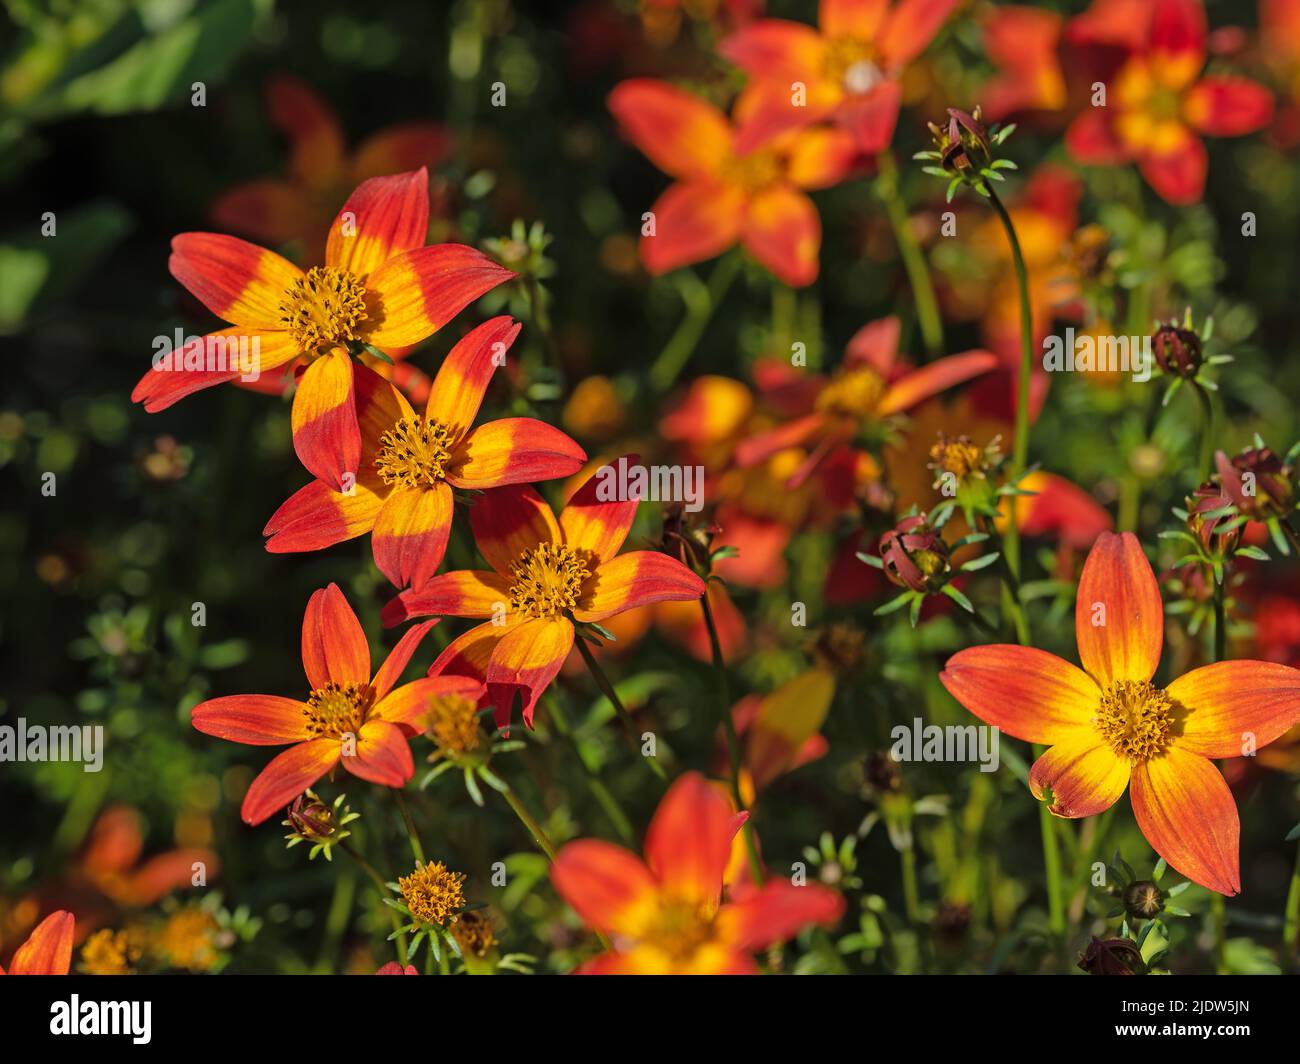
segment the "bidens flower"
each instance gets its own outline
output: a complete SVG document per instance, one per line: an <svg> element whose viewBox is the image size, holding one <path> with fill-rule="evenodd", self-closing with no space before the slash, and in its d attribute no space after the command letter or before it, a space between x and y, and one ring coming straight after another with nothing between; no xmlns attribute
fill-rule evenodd
<svg viewBox="0 0 1300 1064"><path fill-rule="evenodd" d="M67 975L70 967L75 921L73 914L65 910L59 910L46 917L32 932L28 938L13 954L7 974L4 968L0 966L0 974L25 975Z"/></svg>
<svg viewBox="0 0 1300 1064"><path fill-rule="evenodd" d="M402 348L423 341L481 295L514 275L478 251L456 243L425 247L429 211L426 170L370 179L354 190L329 231L324 264L305 272L273 252L233 237L209 233L185 233L173 238L169 267L174 277L210 310L233 326L197 340L159 360L137 385L131 397L154 413L199 390L255 372L263 374L296 361L303 368L293 400L292 423L295 450L306 469L328 484L344 492L355 478L362 452L355 403L352 355L368 349ZM252 365L245 365L245 346Z"/></svg>
<svg viewBox="0 0 1300 1064"><path fill-rule="evenodd" d="M431 699L453 693L476 699L483 693L480 683L457 676L423 678L393 689L417 647L436 621L420 624L404 634L372 679L370 650L358 619L336 584L313 593L302 623L302 658L311 692L306 702L273 695L238 695L207 700L192 709L192 722L199 732L250 745L294 745L274 758L251 784L240 810L244 822L256 825L301 794L340 763L358 778L390 787L402 787L415 773L407 737L420 729Z"/></svg>
<svg viewBox="0 0 1300 1064"><path fill-rule="evenodd" d="M1152 683L1164 642L1162 605L1156 578L1135 536L1103 532L1083 565L1076 605L1076 630L1082 670L1048 652L1010 644L964 649L950 658L940 678L950 693L973 714L1017 738L1051 746L1030 770L1030 788L1058 817L1079 818L1108 809L1129 786L1136 821L1154 850L1185 877L1227 896L1240 892L1238 814L1232 794L1211 759L1240 757L1275 740L1300 720L1300 670L1264 661L1223 661L1193 670L1161 688Z"/></svg>
<svg viewBox="0 0 1300 1064"><path fill-rule="evenodd" d="M371 531L375 564L396 587L419 587L434 575L444 556L452 522L453 489L477 490L567 476L579 470L586 459L585 452L563 432L533 418L504 418L470 429L493 374L520 329L507 315L478 326L451 349L434 380L423 414L416 413L401 391L364 366L356 367L356 414L361 433L361 459L355 484L346 493L319 479L299 490L277 510L265 527L268 551L277 553L320 549Z"/></svg>
<svg viewBox="0 0 1300 1064"><path fill-rule="evenodd" d="M470 510L471 529L481 554L493 568L489 571L454 571L437 576L422 588L404 592L384 609L384 623L391 626L411 617L432 615L492 618L453 640L430 668L430 675L465 675L486 681L498 726L508 726L515 690L522 694L524 723L531 727L536 701L560 669L575 639L574 622L593 624L632 608L666 600L699 598L705 591L704 582L682 563L654 550L617 555L635 520L638 499L603 501L599 469L575 494L558 517L534 489L521 485L487 491ZM636 456L625 456L628 464L636 464Z"/></svg>
<svg viewBox="0 0 1300 1064"><path fill-rule="evenodd" d="M758 974L751 952L786 941L807 926L835 924L844 910L840 895L818 884L798 886L777 877L732 902L723 900L723 882L733 838L749 814L736 814L722 791L696 772L677 778L664 796L646 833L643 860L620 846L587 838L562 846L550 871L556 890L588 925L607 934L616 947L581 966L579 974Z"/></svg>

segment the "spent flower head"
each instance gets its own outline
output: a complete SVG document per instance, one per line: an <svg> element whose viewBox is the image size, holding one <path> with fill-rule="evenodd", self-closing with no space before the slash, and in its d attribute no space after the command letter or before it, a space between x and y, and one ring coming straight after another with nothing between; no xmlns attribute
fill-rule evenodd
<svg viewBox="0 0 1300 1064"><path fill-rule="evenodd" d="M928 162L922 172L949 180L946 198L950 202L958 188L965 185L984 197L992 195L989 182L1006 180L1001 170L1014 170L1018 167L1011 160L997 157L995 149L999 148L1015 129L1015 125L985 127L978 104L971 113L955 108L948 108L948 119L943 125L928 123L934 146L932 150L915 153L913 158Z"/></svg>

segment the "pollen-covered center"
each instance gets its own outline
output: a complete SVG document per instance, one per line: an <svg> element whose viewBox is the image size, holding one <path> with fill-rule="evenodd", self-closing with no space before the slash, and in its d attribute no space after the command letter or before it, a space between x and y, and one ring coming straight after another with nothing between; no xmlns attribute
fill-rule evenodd
<svg viewBox="0 0 1300 1064"><path fill-rule="evenodd" d="M875 411L884 392L885 384L883 378L873 369L864 365L843 370L830 379L818 395L815 406L819 411L834 415L858 418L866 417Z"/></svg>
<svg viewBox="0 0 1300 1064"><path fill-rule="evenodd" d="M432 487L443 479L455 439L454 431L441 423L418 416L402 419L379 437L379 450L375 460L375 470L386 485L398 484L411 487Z"/></svg>
<svg viewBox="0 0 1300 1064"><path fill-rule="evenodd" d="M556 616L576 606L584 581L591 575L583 557L570 546L545 543L525 552L509 568L514 581L509 592L511 609L530 618Z"/></svg>
<svg viewBox="0 0 1300 1064"><path fill-rule="evenodd" d="M684 900L672 900L663 902L651 922L645 939L675 960L685 961L712 938L712 921L708 912L696 903Z"/></svg>
<svg viewBox="0 0 1300 1064"><path fill-rule="evenodd" d="M1117 681L1104 692L1096 715L1093 721L1098 730L1118 755L1136 764L1144 762L1162 753L1169 744L1173 719L1173 703L1166 691L1143 681Z"/></svg>
<svg viewBox="0 0 1300 1064"><path fill-rule="evenodd" d="M960 482L975 473L982 472L986 464L984 450L971 442L968 437L948 438L942 436L931 448L930 456L937 471L951 473Z"/></svg>
<svg viewBox="0 0 1300 1064"><path fill-rule="evenodd" d="M405 904L412 917L419 923L443 926L465 905L463 886L466 878L464 874L450 871L442 862L431 862L419 866L409 875L399 878L398 884Z"/></svg>
<svg viewBox="0 0 1300 1064"><path fill-rule="evenodd" d="M356 735L367 716L373 697L372 689L366 684L353 683L342 685L336 682L330 683L311 692L306 705L305 714L309 733L314 737L339 738L346 734Z"/></svg>
<svg viewBox="0 0 1300 1064"><path fill-rule="evenodd" d="M366 290L352 273L339 267L312 267L288 289L280 304L281 323L304 352L315 352L359 338L358 327L366 318Z"/></svg>
<svg viewBox="0 0 1300 1064"><path fill-rule="evenodd" d="M781 165L772 151L756 150L745 155L734 157L724 164L723 171L724 179L740 186L750 194L755 194L767 188L778 180L781 175Z"/></svg>
<svg viewBox="0 0 1300 1064"><path fill-rule="evenodd" d="M871 44L858 38L840 37L831 40L825 50L822 63L823 76L838 85L846 92L860 94L868 92L885 79L878 61L879 57Z"/></svg>
<svg viewBox="0 0 1300 1064"><path fill-rule="evenodd" d="M425 721L426 730L439 749L454 756L473 752L479 749L484 737L479 724L477 703L463 695L449 694L434 697L430 702Z"/></svg>

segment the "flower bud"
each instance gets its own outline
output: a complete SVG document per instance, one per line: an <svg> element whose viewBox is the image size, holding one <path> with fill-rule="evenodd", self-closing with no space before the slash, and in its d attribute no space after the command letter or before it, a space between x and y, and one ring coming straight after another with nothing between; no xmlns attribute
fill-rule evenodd
<svg viewBox="0 0 1300 1064"><path fill-rule="evenodd" d="M1204 515L1234 504L1232 500L1215 481L1205 481L1186 501L1188 515L1186 528L1196 536L1206 550L1223 555L1230 555L1240 543L1241 525L1226 533L1217 531L1234 518L1232 514L1210 517Z"/></svg>
<svg viewBox="0 0 1300 1064"><path fill-rule="evenodd" d="M949 568L948 547L938 532L929 527L927 515L919 514L905 518L881 538L879 549L886 576L898 586L922 593L937 591L942 585L942 577Z"/></svg>
<svg viewBox="0 0 1300 1064"><path fill-rule="evenodd" d="M1203 353L1201 339L1197 333L1189 329L1181 328L1169 323L1160 326L1151 339L1153 355L1160 368L1165 374L1176 377L1191 378L1195 377L1203 362Z"/></svg>
<svg viewBox="0 0 1300 1064"><path fill-rule="evenodd" d="M1223 490L1242 513L1254 519L1261 520L1288 515L1295 503L1292 470L1280 457L1267 447L1248 449L1230 460L1222 451L1216 453L1216 465Z"/></svg>
<svg viewBox="0 0 1300 1064"><path fill-rule="evenodd" d="M1102 940L1093 935L1090 943L1078 960L1078 967L1091 975L1126 975L1145 974L1146 969L1139 950L1134 943L1126 939L1119 938Z"/></svg>

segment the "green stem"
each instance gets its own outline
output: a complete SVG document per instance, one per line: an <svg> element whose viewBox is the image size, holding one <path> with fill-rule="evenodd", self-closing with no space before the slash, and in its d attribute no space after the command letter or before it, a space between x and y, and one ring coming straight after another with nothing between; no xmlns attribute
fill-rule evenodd
<svg viewBox="0 0 1300 1064"><path fill-rule="evenodd" d="M556 854L555 846L539 823L526 808L511 788L507 784L505 789L500 791L506 801L547 857L549 861L554 862Z"/></svg>
<svg viewBox="0 0 1300 1064"><path fill-rule="evenodd" d="M1283 957L1287 962L1287 970L1295 970L1298 956L1300 956L1300 904L1300 842L1298 842L1295 862L1285 906L1283 937Z"/></svg>
<svg viewBox="0 0 1300 1064"><path fill-rule="evenodd" d="M1200 480L1203 481L1212 475L1213 469L1214 410L1209 391L1194 379L1191 383L1200 403L1202 415L1202 436L1200 446L1198 470Z"/></svg>
<svg viewBox="0 0 1300 1064"><path fill-rule="evenodd" d="M343 841L338 846L357 863L372 881L379 892L381 899L389 895L389 891L383 879L367 860L347 842ZM397 951L399 962L404 968L407 963L406 937L404 933L399 935L393 940ZM384 903L383 908L388 912L394 932L398 931L402 925L397 911Z"/></svg>
<svg viewBox="0 0 1300 1064"><path fill-rule="evenodd" d="M1063 946L1066 932L1066 910L1062 887L1061 860L1054 820L1047 803L1039 801L1040 832L1044 854L1044 861L1049 903L1049 927L1059 944ZM1046 748L1033 746L1035 759L1041 757Z"/></svg>
<svg viewBox="0 0 1300 1064"><path fill-rule="evenodd" d="M713 313L722 300L739 270L740 258L734 251L718 259L706 285L689 273L690 285L683 293L687 313L649 370L648 379L656 392L664 392L671 388L698 344Z"/></svg>
<svg viewBox="0 0 1300 1064"><path fill-rule="evenodd" d="M935 358L943 353L944 345L942 321L936 296L926 259L913 233L907 207L900 194L898 169L892 152L887 150L878 155L879 174L876 181L876 190L884 204L912 291L923 342L930 357Z"/></svg>
<svg viewBox="0 0 1300 1064"><path fill-rule="evenodd" d="M402 816L407 834L417 865L425 864L425 854L416 828L403 794L400 790L394 790L395 799Z"/></svg>
<svg viewBox="0 0 1300 1064"><path fill-rule="evenodd" d="M585 639L579 634L575 641L588 670L601 691L613 706L624 726L631 747L661 781L667 781L666 772L655 757L640 756L635 722L621 701L612 684L595 658Z"/></svg>
<svg viewBox="0 0 1300 1064"><path fill-rule="evenodd" d="M532 324L536 326L550 365L554 369L558 370L560 366L559 352L554 336L549 315L544 305L540 282L535 277L529 276L523 284L528 300Z"/></svg>
<svg viewBox="0 0 1300 1064"><path fill-rule="evenodd" d="M1030 396L1033 364L1033 330L1027 271L1020 243L1011 218L991 184L987 183L990 200L1003 226L1011 249L1018 289L1021 324L1021 356L1018 378L1013 451L1009 473L1012 483L1018 482L1028 465ZM1012 577L1018 584L1020 575L1020 535L1017 508L1010 504L1005 534L1003 538L1003 554ZM1028 642L1028 622L1020 603L1011 596L1005 595L1016 614L1017 633L1025 631L1021 643Z"/></svg>
<svg viewBox="0 0 1300 1064"><path fill-rule="evenodd" d="M1216 892L1211 892L1211 909L1214 939L1214 949L1215 969L1217 974L1226 974L1226 909L1224 896ZM1226 612L1224 583L1220 580L1214 583L1214 616L1215 620L1214 641L1214 662L1222 661L1225 657L1226 643Z"/></svg>
<svg viewBox="0 0 1300 1064"><path fill-rule="evenodd" d="M634 834L631 823L614 796L585 759L575 737L570 729L565 715L556 698L550 698L548 702L551 719L557 731L568 743L585 775L589 790L603 808L622 841L629 845L633 842Z"/></svg>
<svg viewBox="0 0 1300 1064"><path fill-rule="evenodd" d="M914 925L920 922L920 907L916 868L915 849L910 845L900 852L902 881L904 895L905 913L907 920Z"/></svg>
<svg viewBox="0 0 1300 1064"><path fill-rule="evenodd" d="M739 741L731 709L732 705L730 686L716 623L706 590L700 601L710 641L712 664L719 681L720 711L727 743L731 776L732 794L737 810L745 810L746 806L741 791L740 782L741 760ZM756 884L763 884L765 877L752 822L747 818L742 829L745 841L751 874Z"/></svg>

